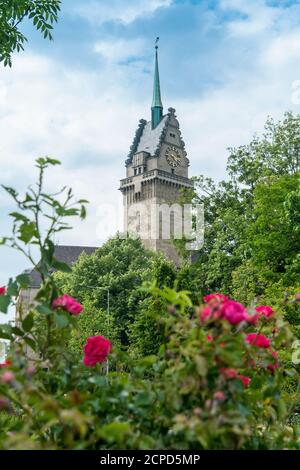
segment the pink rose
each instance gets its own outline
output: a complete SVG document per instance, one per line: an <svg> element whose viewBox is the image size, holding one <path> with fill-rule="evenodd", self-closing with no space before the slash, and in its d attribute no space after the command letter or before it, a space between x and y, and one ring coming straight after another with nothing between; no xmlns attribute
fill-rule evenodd
<svg viewBox="0 0 300 470"><path fill-rule="evenodd" d="M246 320L248 316L247 312L244 306L241 304L237 302L232 300L227 300L229 301L225 301L222 307L221 312L221 316L233 325L235 325L241 322Z"/></svg>
<svg viewBox="0 0 300 470"><path fill-rule="evenodd" d="M227 379L232 379L237 377L238 375L237 371L235 369L231 368L221 368L220 371L223 376Z"/></svg>
<svg viewBox="0 0 300 470"><path fill-rule="evenodd" d="M273 363L268 364L267 369L273 372L277 369L279 368L279 366L278 355L276 351L273 351L271 354L272 358L276 361L271 362Z"/></svg>
<svg viewBox="0 0 300 470"><path fill-rule="evenodd" d="M6 288L4 287L0 287L0 295L5 295L6 293Z"/></svg>
<svg viewBox="0 0 300 470"><path fill-rule="evenodd" d="M214 398L216 401L223 402L225 399L226 398L224 392L222 391L218 391L214 393Z"/></svg>
<svg viewBox="0 0 300 470"><path fill-rule="evenodd" d="M228 300L229 300L228 297L220 293L216 293L212 294L205 295L203 299L205 303L208 303L212 301L220 303L225 301Z"/></svg>
<svg viewBox="0 0 300 470"><path fill-rule="evenodd" d="M210 306L206 306L199 310L199 318L201 322L202 323L206 323L204 322L210 318L212 314L212 310Z"/></svg>
<svg viewBox="0 0 300 470"><path fill-rule="evenodd" d="M13 372L9 371L5 371L1 376L1 381L4 383L8 384L14 381L15 377Z"/></svg>
<svg viewBox="0 0 300 470"><path fill-rule="evenodd" d="M207 339L208 342L212 342L213 341L213 337L211 335L207 335L206 339Z"/></svg>
<svg viewBox="0 0 300 470"><path fill-rule="evenodd" d="M240 374L239 376L238 374L238 377L242 382L245 388L248 388L250 384L251 379L248 377Z"/></svg>
<svg viewBox="0 0 300 470"><path fill-rule="evenodd" d="M265 336L261 334L251 333L246 336L246 342L247 342L252 345L254 345L260 348L269 348L270 346L270 340Z"/></svg>
<svg viewBox="0 0 300 470"><path fill-rule="evenodd" d="M106 361L107 357L111 350L112 346L109 340L101 336L94 336L88 338L86 343L84 347L84 359L83 361L86 366L91 367L95 366L98 363L102 363Z"/></svg>
<svg viewBox="0 0 300 470"><path fill-rule="evenodd" d="M259 319L259 316L261 316L257 313L249 315L248 312L245 316L245 320L250 324L252 325L256 325Z"/></svg>
<svg viewBox="0 0 300 470"><path fill-rule="evenodd" d="M298 294L295 294L295 299L296 301L300 301L300 293L296 293Z"/></svg>
<svg viewBox="0 0 300 470"><path fill-rule="evenodd" d="M255 310L260 314L268 318L269 316L270 318L273 314L274 313L272 307L268 306L263 306L257 306Z"/></svg>
<svg viewBox="0 0 300 470"><path fill-rule="evenodd" d="M53 301L52 306L54 309L61 308L66 311L70 313L72 315L79 315L83 310L83 306L75 299L65 294L57 298Z"/></svg>

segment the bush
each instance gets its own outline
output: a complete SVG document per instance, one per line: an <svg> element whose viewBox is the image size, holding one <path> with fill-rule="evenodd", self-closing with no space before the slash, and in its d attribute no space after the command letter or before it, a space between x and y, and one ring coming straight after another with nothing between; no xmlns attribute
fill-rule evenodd
<svg viewBox="0 0 300 470"><path fill-rule="evenodd" d="M9 359L0 369L0 406L5 433L0 433L0 449L9 449L255 449L300 448L296 402L285 401L286 392L282 389L287 377L296 384L298 380L292 357L293 335L283 317L267 305L247 309L241 304L221 294L211 294L205 297L203 305L195 304L187 291L179 291L163 284L165 279L170 285L173 281L172 269L164 264L159 266L160 282L145 284L141 292L135 292L130 301L139 298L143 308L128 334L138 351L124 350L124 344L118 343L119 333L108 328L104 312L83 298L84 305L61 289L63 285L52 274L53 268L68 271L68 267L54 259L51 236L66 226L62 218L74 215L85 216L84 201L79 201L79 208L70 207L71 191L63 204L43 191L44 169L56 161L41 158L38 162L40 171L38 189L33 201L30 193L22 201L14 190L7 188L17 203L20 212L11 213L14 220L13 236L5 239L6 244L21 249L29 256L31 243L40 246L40 262L34 264L41 274L42 284L34 304L20 319L18 326L1 325L0 336L10 340ZM0 292L0 309L5 311L18 294L20 287L26 286L26 278L20 276ZM43 238L36 221L49 214L42 208L49 203L56 216L52 216L50 228ZM28 345L35 353L28 359ZM77 295L84 297L78 283ZM293 389L294 399L298 400L297 390ZM28 211L34 215L32 220L27 215Z"/></svg>

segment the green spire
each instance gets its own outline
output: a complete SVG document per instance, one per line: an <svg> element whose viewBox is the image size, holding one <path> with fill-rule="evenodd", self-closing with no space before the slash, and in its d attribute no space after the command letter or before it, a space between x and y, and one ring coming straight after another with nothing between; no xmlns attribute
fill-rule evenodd
<svg viewBox="0 0 300 470"><path fill-rule="evenodd" d="M154 128L158 125L162 118L163 114L163 107L161 99L160 82L159 76L158 57L158 48L157 43L159 38L157 38L156 43L155 50L156 48L155 55L155 69L154 78L153 95L152 108L151 106L152 116L152 128Z"/></svg>

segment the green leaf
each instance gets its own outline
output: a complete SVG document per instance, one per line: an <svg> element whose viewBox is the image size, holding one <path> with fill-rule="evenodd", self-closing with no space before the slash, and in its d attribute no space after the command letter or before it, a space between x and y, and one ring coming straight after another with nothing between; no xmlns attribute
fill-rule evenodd
<svg viewBox="0 0 300 470"><path fill-rule="evenodd" d="M33 238L38 236L38 231L37 233L36 224L33 222L29 222L31 223L23 223L19 228L19 232L20 234L18 238L26 244L28 244Z"/></svg>
<svg viewBox="0 0 300 470"><path fill-rule="evenodd" d="M122 443L126 438L130 432L131 428L129 423L125 422L114 422L103 426L99 431L99 436L111 443L115 442L120 443Z"/></svg>
<svg viewBox="0 0 300 470"><path fill-rule="evenodd" d="M22 327L25 332L29 332L32 328L34 323L34 317L33 313L31 313L26 316L26 317L22 322Z"/></svg>
<svg viewBox="0 0 300 470"><path fill-rule="evenodd" d="M12 339L12 335L11 330L12 332L12 327L10 325L6 324L4 325L0 325L0 338L5 339Z"/></svg>
<svg viewBox="0 0 300 470"><path fill-rule="evenodd" d="M16 327L12 327L11 331L12 331L13 334L17 336L22 336L20 337L24 336L24 333L20 328Z"/></svg>
<svg viewBox="0 0 300 470"><path fill-rule="evenodd" d="M10 305L10 301L11 299L9 295L1 295L0 298L0 312L5 313L6 315L9 305Z"/></svg>
<svg viewBox="0 0 300 470"><path fill-rule="evenodd" d="M54 258L52 262L52 267L57 270L60 271L68 273L73 271L69 265Z"/></svg>
<svg viewBox="0 0 300 470"><path fill-rule="evenodd" d="M36 351L36 344L34 340L30 338L26 337L24 337L24 340L29 347L34 351Z"/></svg>
<svg viewBox="0 0 300 470"><path fill-rule="evenodd" d="M38 313L45 315L51 315L53 314L53 310L48 306L50 305L45 304L41 304L35 308Z"/></svg>
<svg viewBox="0 0 300 470"><path fill-rule="evenodd" d="M19 287L16 281L14 281L10 280L8 284L7 290L7 294L11 297L16 297L18 295L19 291Z"/></svg>
<svg viewBox="0 0 300 470"><path fill-rule="evenodd" d="M22 221L28 223L29 221L29 219L27 217L20 213L16 212L12 212L8 215L12 217L17 221Z"/></svg>
<svg viewBox="0 0 300 470"><path fill-rule="evenodd" d="M80 213L80 217L81 219L85 219L86 217L86 210L85 206L82 205L81 208Z"/></svg>
<svg viewBox="0 0 300 470"><path fill-rule="evenodd" d="M18 284L19 284L21 288L27 288L29 286L30 282L29 276L26 274L21 274L16 277L16 280Z"/></svg>
<svg viewBox="0 0 300 470"><path fill-rule="evenodd" d="M63 328L67 326L70 322L70 315L66 312L60 311L62 312L55 312L54 316L55 322L58 328Z"/></svg>

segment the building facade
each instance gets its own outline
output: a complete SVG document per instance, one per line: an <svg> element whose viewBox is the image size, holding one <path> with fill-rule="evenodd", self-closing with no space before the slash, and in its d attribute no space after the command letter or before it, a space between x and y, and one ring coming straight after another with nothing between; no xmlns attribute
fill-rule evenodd
<svg viewBox="0 0 300 470"><path fill-rule="evenodd" d="M192 188L193 184L190 180L188 175L189 161L174 108L169 108L167 114L163 114L158 63L158 50L156 45L153 96L151 111L151 121L141 119L126 161L126 177L120 181L120 189L123 195L124 213L124 231L131 235L136 235L140 237L145 247L158 252L162 252L176 264L180 264L180 258L172 241L174 237L174 232L183 231L183 209L178 205L182 188Z"/></svg>

